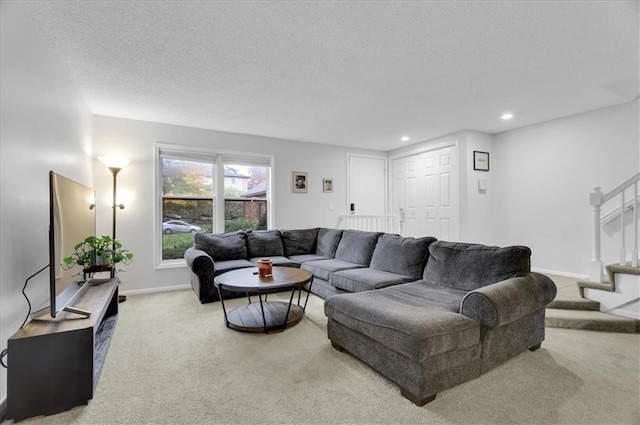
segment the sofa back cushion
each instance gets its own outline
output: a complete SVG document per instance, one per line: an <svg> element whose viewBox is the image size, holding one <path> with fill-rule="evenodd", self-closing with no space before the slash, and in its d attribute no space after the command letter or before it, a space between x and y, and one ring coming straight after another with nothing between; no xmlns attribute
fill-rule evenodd
<svg viewBox="0 0 640 425"><path fill-rule="evenodd" d="M335 254L335 258L344 261L362 265L368 268L377 242L382 233L378 232L372 232L349 230L344 230Z"/></svg>
<svg viewBox="0 0 640 425"><path fill-rule="evenodd" d="M379 238L374 250L371 262L370 267L375 269L412 277L416 279L421 279L429 254L429 245L437 240L433 237L413 238L390 234L383 234Z"/></svg>
<svg viewBox="0 0 640 425"><path fill-rule="evenodd" d="M194 236L194 247L204 251L215 261L221 261L247 259L246 234L243 232L231 232L233 233L215 234L196 233Z"/></svg>
<svg viewBox="0 0 640 425"><path fill-rule="evenodd" d="M437 241L428 246L430 254L423 277L427 284L465 290L474 290L509 278L525 276L530 272L530 260L531 252L529 248L524 246L496 247L478 244Z"/></svg>
<svg viewBox="0 0 640 425"><path fill-rule="evenodd" d="M249 231L246 233L247 239L247 249L249 258L276 256L284 256L284 251L280 230L260 230L258 231Z"/></svg>
<svg viewBox="0 0 640 425"><path fill-rule="evenodd" d="M283 230L281 233L284 251L284 255L288 257L296 255L314 254L319 229L314 227L314 229L292 230Z"/></svg>
<svg viewBox="0 0 640 425"><path fill-rule="evenodd" d="M343 231L338 229L329 229L321 228L318 232L316 248L315 254L321 256L333 258L335 256L336 250L341 238Z"/></svg>

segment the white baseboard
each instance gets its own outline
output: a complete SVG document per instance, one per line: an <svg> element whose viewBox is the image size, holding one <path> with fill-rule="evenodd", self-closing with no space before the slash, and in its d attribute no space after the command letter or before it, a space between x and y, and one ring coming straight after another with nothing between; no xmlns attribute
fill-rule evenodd
<svg viewBox="0 0 640 425"><path fill-rule="evenodd" d="M163 287L160 287L144 289L124 291L119 291L119 295L132 295L145 294L165 292L173 291L178 290L190 289L191 287L188 283L183 285L179 285Z"/></svg>
<svg viewBox="0 0 640 425"><path fill-rule="evenodd" d="M585 275L567 272L553 270L545 269L535 267L531 269L533 270L531 271L544 274L549 274L559 276L580 279L589 279L589 275Z"/></svg>

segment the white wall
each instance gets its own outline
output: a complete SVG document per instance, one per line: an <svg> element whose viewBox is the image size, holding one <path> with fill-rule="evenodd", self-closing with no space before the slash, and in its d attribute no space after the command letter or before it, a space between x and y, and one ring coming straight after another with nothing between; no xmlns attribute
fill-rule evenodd
<svg viewBox="0 0 640 425"><path fill-rule="evenodd" d="M91 144L92 116L75 89L59 71L57 60L51 57L26 21L11 3L1 2L1 77L0 96L1 100L0 167L0 341L2 349L6 348L8 338L17 331L27 314L28 306L21 292L26 278L48 263L48 226L49 222L48 171L53 170L87 185L92 185ZM30 281L26 292L35 308L48 299L48 270ZM6 398L6 370L0 367L0 401Z"/></svg>
<svg viewBox="0 0 640 425"><path fill-rule="evenodd" d="M607 192L640 170L639 157L638 99L631 103L588 112L498 134L494 137L492 163L492 185L494 192L493 213L494 219L493 228L499 244L525 244L532 248L532 267L588 276L591 257L591 231L592 215L588 196L593 187L600 186ZM614 230L611 235L603 234L603 260L607 263L617 260L618 253L613 243L618 236Z"/></svg>
<svg viewBox="0 0 640 425"><path fill-rule="evenodd" d="M187 267L155 269L154 248L154 192L154 143L161 142L225 150L269 154L275 157L273 189L275 228L286 229L313 227L336 227L339 214L346 214L346 155L351 152L375 155L384 155L377 151L349 149L335 146L296 142L257 136L245 135L94 115L94 149L96 157L116 155L129 157L133 161L118 174L118 193L122 195L126 208L118 213L117 235L119 240L135 254L135 260L127 267L128 273L121 276L124 284L121 288L122 293L143 291L155 288L168 288L190 283ZM111 218L112 174L96 160L94 177L98 200L98 232L110 234ZM305 194L292 192L292 171L308 172L309 192ZM322 178L333 178L334 193L322 193ZM335 204L335 211L329 211L329 204Z"/></svg>
<svg viewBox="0 0 640 425"><path fill-rule="evenodd" d="M461 139L460 166L461 172L460 195L461 241L493 245L497 244L493 228L492 204L494 199L495 189L492 185L493 165L494 158L493 153L493 138L491 134L473 131L466 131ZM474 170L474 151L489 152L489 171ZM484 180L486 187L486 191L478 191L478 180Z"/></svg>

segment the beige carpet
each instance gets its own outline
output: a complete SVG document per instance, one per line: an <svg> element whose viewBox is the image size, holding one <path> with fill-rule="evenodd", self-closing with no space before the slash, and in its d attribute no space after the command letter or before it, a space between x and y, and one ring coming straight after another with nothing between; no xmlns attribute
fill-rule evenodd
<svg viewBox="0 0 640 425"><path fill-rule="evenodd" d="M518 424L635 424L640 423L640 335L547 328L547 338L539 351L525 353L475 380L438 394L434 402L420 408L401 397L395 385L350 355L332 349L326 337L326 320L322 311L323 300L312 295L306 316L300 324L282 333L271 335L241 333L225 328L219 303L200 305L190 290L129 297L127 302L120 305L120 319L94 399L89 404L57 415L29 420L25 424L145 423L170 424L222 423L227 424L330 424L334 423L379 424Z"/></svg>

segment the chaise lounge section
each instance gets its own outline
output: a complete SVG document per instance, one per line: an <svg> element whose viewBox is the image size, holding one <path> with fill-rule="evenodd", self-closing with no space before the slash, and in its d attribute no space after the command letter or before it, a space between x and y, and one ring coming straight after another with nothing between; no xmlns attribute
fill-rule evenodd
<svg viewBox="0 0 640 425"><path fill-rule="evenodd" d="M328 336L334 348L348 351L400 386L402 395L420 406L432 401L438 392L475 378L528 349L536 350L544 339L544 307L556 296L556 287L550 279L542 275L530 272L530 249L520 246L500 248L481 245L437 241L429 245L430 254L422 280L391 286L376 290L333 296L325 301L325 313L328 318Z"/></svg>

